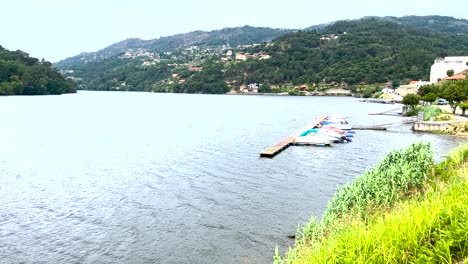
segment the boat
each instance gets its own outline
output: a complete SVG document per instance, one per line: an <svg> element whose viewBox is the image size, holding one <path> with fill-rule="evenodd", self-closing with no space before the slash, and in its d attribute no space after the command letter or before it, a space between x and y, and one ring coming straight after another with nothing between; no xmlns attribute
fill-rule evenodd
<svg viewBox="0 0 468 264"><path fill-rule="evenodd" d="M330 145L337 140L336 138L325 135L310 134L308 135L296 138L293 142L297 145L317 145L328 146Z"/></svg>

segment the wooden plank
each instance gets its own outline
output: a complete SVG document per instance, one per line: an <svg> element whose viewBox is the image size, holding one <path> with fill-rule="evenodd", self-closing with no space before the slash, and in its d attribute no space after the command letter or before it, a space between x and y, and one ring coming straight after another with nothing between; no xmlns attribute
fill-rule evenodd
<svg viewBox="0 0 468 264"><path fill-rule="evenodd" d="M327 118L327 116L326 115L322 115L309 124L305 126L299 130L295 133L285 138L279 142L272 146L264 150L260 153L260 157L265 157L272 158L290 145L299 135L307 130L308 130L317 126L321 122Z"/></svg>
<svg viewBox="0 0 468 264"><path fill-rule="evenodd" d="M387 128L382 126L352 126L352 130L387 130Z"/></svg>

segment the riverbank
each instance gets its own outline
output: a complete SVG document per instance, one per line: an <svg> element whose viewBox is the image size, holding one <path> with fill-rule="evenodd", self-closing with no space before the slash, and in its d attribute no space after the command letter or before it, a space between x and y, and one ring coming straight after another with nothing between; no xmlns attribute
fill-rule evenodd
<svg viewBox="0 0 468 264"><path fill-rule="evenodd" d="M464 144L455 150L442 163L434 164L432 151L427 143L413 144L405 150L393 151L372 170L356 178L354 182L339 189L328 205L320 223L313 219L303 228L297 231L295 247L289 250L284 259L276 254L275 263L391 263L401 262L416 263L465 263L468 259L468 250L465 246L468 242L468 162L468 144Z"/></svg>
<svg viewBox="0 0 468 264"><path fill-rule="evenodd" d="M430 118L441 119L445 121L419 121L414 124L412 128L413 131L422 132L428 132L438 134L447 134L459 136L468 136L468 117L461 115L462 111L458 108L456 113L452 115L451 111L450 106L444 105L438 105L429 107L434 109L434 107L441 109L443 112L438 116ZM431 111L428 112L431 113Z"/></svg>

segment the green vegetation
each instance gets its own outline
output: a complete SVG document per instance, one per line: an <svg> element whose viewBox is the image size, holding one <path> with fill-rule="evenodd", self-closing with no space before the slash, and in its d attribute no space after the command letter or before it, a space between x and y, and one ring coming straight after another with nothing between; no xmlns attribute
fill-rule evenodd
<svg viewBox="0 0 468 264"><path fill-rule="evenodd" d="M414 143L405 150L393 151L373 169L360 176L352 183L340 188L330 202L321 222L312 219L304 228L297 231L295 248L289 250L285 259L276 254L274 263L454 263L463 263L468 260L468 171L467 167L468 153L468 144L463 145L451 153L449 157L439 164L434 164L432 151L428 143Z"/></svg>
<svg viewBox="0 0 468 264"><path fill-rule="evenodd" d="M442 111L440 108L436 107L428 106L430 107L423 107L422 112L423 110L424 116L423 114L423 119L424 121L428 121L432 119L431 118L435 120L441 113L442 115Z"/></svg>
<svg viewBox="0 0 468 264"><path fill-rule="evenodd" d="M432 121L430 120L437 121L446 121L451 119L451 115L449 114L444 114L444 113L439 107L429 106L417 106L414 108L410 109L406 112L406 116L417 116L419 112L423 112L423 121Z"/></svg>
<svg viewBox="0 0 468 264"><path fill-rule="evenodd" d="M308 83L308 92L319 93L321 85L340 86L369 97L375 94L372 87L364 91L357 91L356 86L380 84L390 82L396 86L409 80L428 79L429 70L435 58L451 55L463 54L468 48L468 34L459 34L468 31L467 21L446 17L429 16L431 17L375 18L367 18L351 21L339 21L326 26L317 27L320 31L311 30L297 31L247 27L226 29L209 32L200 31L147 41L132 39L118 43L96 53L86 53L60 62L55 65L69 76L77 78L81 89L102 90L132 90L166 92L214 93L226 91L225 83L231 89L237 89L251 83L267 84L271 87L293 87ZM264 54L271 56L267 59L251 58L244 61L235 59L234 55L225 55L229 49L235 53ZM129 49L135 50L142 49L155 55L151 61L144 57L121 58ZM198 71L190 71L191 66L212 65L216 63L223 74L216 74L217 80L207 77L213 67L205 67ZM259 44L248 47L237 46L254 43ZM224 84L216 89L212 86L216 84ZM271 88L272 93L282 88ZM171 78L172 74L179 74L177 78Z"/></svg>
<svg viewBox="0 0 468 264"><path fill-rule="evenodd" d="M459 106L462 110L462 115L465 115L465 112L468 108L468 102L463 103L459 104Z"/></svg>
<svg viewBox="0 0 468 264"><path fill-rule="evenodd" d="M416 109L414 108L418 105L421 98L419 95L413 94L409 94L405 96L404 95L402 103L410 107L410 109Z"/></svg>
<svg viewBox="0 0 468 264"><path fill-rule="evenodd" d="M351 85L362 83L366 84L385 83L393 80L428 79L430 68L435 58L445 56L449 54L462 54L468 47L468 36L449 33L437 33L414 27L403 26L395 22L374 18L351 21L339 21L319 32L313 31L301 31L285 35L276 39L270 44L263 45L252 48L250 52L262 51L272 56L270 60L250 60L232 65L228 70L227 78L238 83L263 82L268 81L273 84L291 83L295 85L306 83L344 83Z"/></svg>
<svg viewBox="0 0 468 264"><path fill-rule="evenodd" d="M0 46L0 95L42 95L53 94L72 93L76 92L75 85L71 80L67 80L51 67L51 63L44 60L39 61L38 59L30 57L28 54L22 51L10 51Z"/></svg>
<svg viewBox="0 0 468 264"><path fill-rule="evenodd" d="M444 82L442 85L442 94L441 92L442 97L446 99L451 107L454 115L457 107L460 103L468 98L468 81L464 80L459 80L454 82L448 81L450 82Z"/></svg>
<svg viewBox="0 0 468 264"><path fill-rule="evenodd" d="M422 97L422 100L426 102L430 105L431 104L435 101L437 100L437 95L435 93L431 92L427 94Z"/></svg>
<svg viewBox="0 0 468 264"><path fill-rule="evenodd" d="M431 102L430 100L434 99L434 95L437 97L444 98L447 100L452 109L452 112L454 115L456 110L459 105L463 105L464 100L468 99L468 80L457 80L453 81L445 81L437 84L427 85L420 87L418 91L419 95L424 96L421 98L425 101Z"/></svg>

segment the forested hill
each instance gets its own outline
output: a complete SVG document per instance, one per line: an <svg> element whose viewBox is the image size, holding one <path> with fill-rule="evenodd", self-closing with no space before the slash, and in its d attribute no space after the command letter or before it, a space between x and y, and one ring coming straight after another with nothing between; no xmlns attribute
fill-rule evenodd
<svg viewBox="0 0 468 264"><path fill-rule="evenodd" d="M278 84L291 82L295 84L326 82L344 82L348 84L365 83L379 83L397 79L428 79L431 65L436 57L468 55L468 34L436 32L423 28L405 26L392 21L376 18L368 18L352 21L339 21L325 28L323 32L309 31L302 31L286 35L274 40L272 44L254 47L250 52L256 52L260 50L272 56L270 60L252 60L236 64L229 68L227 78L242 83L258 82L263 83Z"/></svg>
<svg viewBox="0 0 468 264"><path fill-rule="evenodd" d="M44 60L39 61L37 58L33 58L23 51L10 51L0 46L0 95L40 95L55 94L72 93L76 92L75 83L70 80L66 80L59 72L53 68L51 63Z"/></svg>
<svg viewBox="0 0 468 264"><path fill-rule="evenodd" d="M363 19L375 19L398 23L399 24L405 26L414 27L422 29L427 29L431 31L437 32L454 33L468 33L468 20L464 19L459 19L451 17L443 16L439 16L434 15L430 16L415 16L393 17L389 16L385 17L366 17ZM322 31L328 26L332 25L338 21L332 22L316 25L306 28L305 30L315 30ZM340 20L343 21L350 21L348 20Z"/></svg>
<svg viewBox="0 0 468 264"><path fill-rule="evenodd" d="M118 43L90 56L70 58L55 65L67 76L77 78L80 89L101 90L120 90L199 93L222 93L253 83L271 84L263 87L305 84L309 86L319 83L329 84L334 82L346 85L382 83L394 80L428 80L431 66L436 58L447 56L468 56L468 32L467 21L449 17L431 16L420 17L411 16L402 18L386 17L370 17L357 20L345 20L319 25L313 30L293 31L246 27L204 32L200 31L158 39L149 42L133 39ZM263 42L275 37L271 42Z"/></svg>
<svg viewBox="0 0 468 264"><path fill-rule="evenodd" d="M184 47L196 46L200 47L227 46L235 47L239 45L253 44L255 43L268 42L291 31L284 29L276 29L265 27L260 27L242 26L244 27L226 28L220 30L206 31L197 31L149 40L143 40L136 38L129 39L113 44L108 47L96 52L86 53L82 53L76 56L65 59L55 64L56 68L67 69L78 66L85 63L96 62L117 56L121 53L131 49L142 49L157 53L171 52Z"/></svg>

